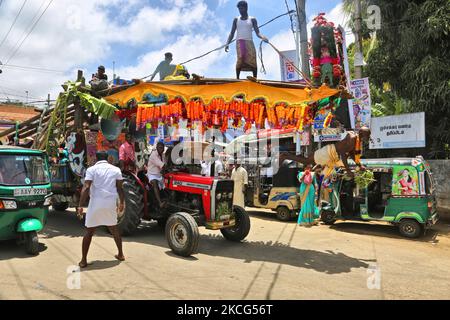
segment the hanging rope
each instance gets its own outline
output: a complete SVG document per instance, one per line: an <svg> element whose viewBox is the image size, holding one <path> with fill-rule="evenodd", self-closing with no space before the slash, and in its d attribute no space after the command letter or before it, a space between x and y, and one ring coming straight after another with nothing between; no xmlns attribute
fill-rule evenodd
<svg viewBox="0 0 450 320"><path fill-rule="evenodd" d="M261 70L260 68L261 73L266 74L266 71L263 58L263 52L262 48L263 44L264 41L261 41L259 47L258 57L260 61L261 65Z"/></svg>
<svg viewBox="0 0 450 320"><path fill-rule="evenodd" d="M219 47L209 51L201 55L188 60L184 62L180 63L180 65L183 65L193 61L204 57L212 53L223 49L232 43L236 41L234 38L229 44L225 44ZM280 18L284 16L289 15L295 12L294 9L283 14L277 16L261 25L259 28L263 28L263 27ZM143 80L152 76L152 74L151 74L140 79Z"/></svg>

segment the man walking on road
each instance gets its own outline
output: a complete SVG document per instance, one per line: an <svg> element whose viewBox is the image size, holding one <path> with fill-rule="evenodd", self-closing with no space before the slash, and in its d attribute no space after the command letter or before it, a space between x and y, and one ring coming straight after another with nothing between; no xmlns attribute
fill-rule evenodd
<svg viewBox="0 0 450 320"><path fill-rule="evenodd" d="M97 152L97 163L93 166L87 169L84 186L81 193L80 202L77 212L80 218L84 215L82 206L86 201L89 193L90 199L86 214L86 220L85 224L87 231L83 239L82 248L82 259L79 264L80 268L84 268L88 265L87 261L87 257L91 241L97 227L102 226L107 226L113 236L118 249L118 254L114 257L120 261L124 261L125 259L122 249L122 239L117 224L117 210L121 213L124 209L124 203L123 178L120 169L108 163L108 156L107 152ZM117 209L117 198L119 198L119 205Z"/></svg>

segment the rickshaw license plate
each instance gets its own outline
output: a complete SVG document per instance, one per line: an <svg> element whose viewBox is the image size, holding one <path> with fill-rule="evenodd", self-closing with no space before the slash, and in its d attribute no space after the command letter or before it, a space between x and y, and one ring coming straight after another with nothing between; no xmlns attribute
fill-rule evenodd
<svg viewBox="0 0 450 320"><path fill-rule="evenodd" d="M14 196L29 196L42 195L46 195L47 193L47 189L37 188L27 188L23 189L15 189L14 192Z"/></svg>

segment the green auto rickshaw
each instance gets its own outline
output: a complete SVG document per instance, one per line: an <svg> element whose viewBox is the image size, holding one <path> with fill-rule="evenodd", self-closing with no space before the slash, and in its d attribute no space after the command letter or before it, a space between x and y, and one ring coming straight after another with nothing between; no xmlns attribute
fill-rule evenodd
<svg viewBox="0 0 450 320"><path fill-rule="evenodd" d="M25 243L27 253L34 255L38 254L39 250L39 245L37 233L42 230L46 222L50 203L51 191L50 179L47 156L41 151L10 146L0 146L0 240L5 240L18 239L20 243Z"/></svg>
<svg viewBox="0 0 450 320"><path fill-rule="evenodd" d="M369 159L361 160L361 164L374 173L375 182L371 183L367 188L360 190L354 180L343 174L337 174L334 178L322 185L321 192L321 199L327 198L321 201L321 220L326 224L332 224L338 220L363 221L383 221L398 226L401 235L410 238L416 238L423 234L427 229L436 223L439 218L436 207L435 186L429 164L421 157L414 158L388 159ZM323 193L329 193L324 198Z"/></svg>

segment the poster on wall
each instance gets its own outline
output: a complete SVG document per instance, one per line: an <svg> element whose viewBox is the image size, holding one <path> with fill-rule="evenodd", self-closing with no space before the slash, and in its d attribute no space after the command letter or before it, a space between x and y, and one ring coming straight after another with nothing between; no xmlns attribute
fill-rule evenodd
<svg viewBox="0 0 450 320"><path fill-rule="evenodd" d="M108 155L108 159L112 164L117 165L118 165L119 161L119 149L121 145L125 142L125 134L121 133L117 139L113 141L108 141L102 133L103 132L98 132L97 143L97 150L100 151L107 151Z"/></svg>
<svg viewBox="0 0 450 320"><path fill-rule="evenodd" d="M369 78L350 80L350 90L354 98L355 99L349 100L349 111L351 123L351 127L355 129L359 129L364 126L371 128L371 100L369 84Z"/></svg>
<svg viewBox="0 0 450 320"><path fill-rule="evenodd" d="M299 76L295 69L294 64L297 66L296 62L298 61L296 50L288 50L290 51L285 51L281 52L280 59L281 76L281 80L289 82L293 81L297 81L299 80Z"/></svg>
<svg viewBox="0 0 450 320"><path fill-rule="evenodd" d="M424 111L419 113L414 113L383 117L371 118L371 136L372 140L370 144L370 149L384 149L407 148L421 148L426 146L425 127L425 115Z"/></svg>
<svg viewBox="0 0 450 320"><path fill-rule="evenodd" d="M417 171L414 167L410 166L394 166L393 175L393 183L392 194L395 196L414 196L419 194L419 183Z"/></svg>
<svg viewBox="0 0 450 320"><path fill-rule="evenodd" d="M87 166L90 167L94 165L97 161L96 157L97 145L98 132L92 131L85 131L86 142L87 160Z"/></svg>

